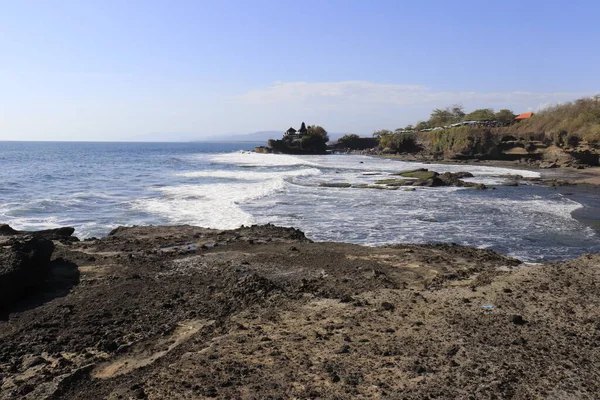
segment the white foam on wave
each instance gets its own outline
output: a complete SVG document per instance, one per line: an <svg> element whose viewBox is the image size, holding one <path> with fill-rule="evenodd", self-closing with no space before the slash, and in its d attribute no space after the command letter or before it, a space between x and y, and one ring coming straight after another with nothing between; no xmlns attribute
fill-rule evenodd
<svg viewBox="0 0 600 400"><path fill-rule="evenodd" d="M546 214L566 220L570 222L577 222L572 216L572 212L583 207L583 205L563 196L555 199L546 198L536 195L532 195L525 198L516 199L502 198L469 198L468 204L462 204L466 207L493 207L508 215L515 215L516 218L520 215L541 215ZM540 223L547 221L543 218L540 218ZM560 226L555 227L560 229Z"/></svg>
<svg viewBox="0 0 600 400"><path fill-rule="evenodd" d="M187 172L176 174L179 176L189 178L201 178L205 177L210 178L233 179L240 180L264 180L280 178L321 175L321 170L314 168L305 168L307 169L270 172L266 172L246 170L226 171L228 170L200 171Z"/></svg>
<svg viewBox="0 0 600 400"><path fill-rule="evenodd" d="M93 221L89 222L81 223L76 226L76 230L74 234L76 237L83 239L89 238L93 236L102 236L108 234L112 230L120 226L131 226L135 224L105 223L100 223Z"/></svg>
<svg viewBox="0 0 600 400"><path fill-rule="evenodd" d="M239 205L247 201L259 199L281 191L285 189L286 183L282 176L257 183L251 183L247 182L228 184L223 183L199 185L183 185L161 188L162 196L157 198L140 199L131 203L134 208L140 208L147 212L158 214L167 218L174 223L189 223L205 227L219 229L233 229L243 225L250 225L255 223L254 217L241 209Z"/></svg>
<svg viewBox="0 0 600 400"><path fill-rule="evenodd" d="M474 165L440 164L402 161L398 160L361 155L327 155L323 156L293 156L293 158L303 160L303 163L309 163L325 168L353 170L371 173L376 172L384 173L397 172L421 168L424 168L442 173L445 172L452 172L467 171L472 173L476 176L495 176L520 175L524 177L541 177L540 173L535 171L510 168Z"/></svg>
<svg viewBox="0 0 600 400"><path fill-rule="evenodd" d="M237 152L231 153L218 154L210 157L212 162L222 164L227 164L251 167L272 166L270 167L282 166L280 167L303 165L319 167L320 164L310 160L296 156L279 154L268 154L248 152Z"/></svg>
<svg viewBox="0 0 600 400"><path fill-rule="evenodd" d="M553 215L573 221L576 221L572 216L572 212L583 207L583 205L565 197L561 197L560 201L555 201L539 198L534 198L523 201L516 202L514 201L505 201L510 208L510 203L514 203L529 213L544 213Z"/></svg>
<svg viewBox="0 0 600 400"><path fill-rule="evenodd" d="M571 217L571 213L583 205L566 197L545 192L523 187L498 192L466 190L459 188L419 188L415 191L405 191L401 189L393 191L352 188L338 188L320 187L313 185L291 185L285 195L270 197L275 201L267 205L260 201L247 203L244 209L253 213L258 223L272 222L301 229L311 238L315 240L351 242L366 245L377 245L406 242L424 243L431 242L453 242L485 248L494 248L507 253L511 252L522 259L533 260L544 257L556 258L568 253L568 248L579 239L595 244L594 233ZM357 179L382 179L374 176L366 176L347 170L337 173L324 169L324 174L318 177L318 181L350 181L353 176Z"/></svg>
<svg viewBox="0 0 600 400"><path fill-rule="evenodd" d="M7 223L9 225L13 228L19 230L38 230L58 228L65 225L60 222L62 222L58 217L54 216L44 217L13 217L9 215L1 215L3 223Z"/></svg>

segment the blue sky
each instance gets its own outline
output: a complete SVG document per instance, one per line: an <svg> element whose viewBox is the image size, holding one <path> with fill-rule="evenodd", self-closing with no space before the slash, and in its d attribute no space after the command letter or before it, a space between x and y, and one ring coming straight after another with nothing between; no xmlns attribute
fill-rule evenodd
<svg viewBox="0 0 600 400"><path fill-rule="evenodd" d="M367 134L382 128L392 129L427 118L431 109L461 102L467 109L490 107L526 111L600 92L600 2L584 0L568 4L557 1L356 1L80 1L0 1L0 140L187 140L210 136L266 130L284 130L303 121L324 126L328 131Z"/></svg>

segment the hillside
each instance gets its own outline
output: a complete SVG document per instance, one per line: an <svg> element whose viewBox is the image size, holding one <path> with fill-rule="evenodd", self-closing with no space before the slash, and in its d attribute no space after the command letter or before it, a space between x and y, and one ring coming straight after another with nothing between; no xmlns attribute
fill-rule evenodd
<svg viewBox="0 0 600 400"><path fill-rule="evenodd" d="M509 132L524 136L533 134L541 140L558 142L565 138L568 143L570 138L577 138L571 142L584 141L591 143L600 144L600 94L594 97L588 98L582 98L572 102L551 106L534 114L531 118L520 122L504 129Z"/></svg>
<svg viewBox="0 0 600 400"><path fill-rule="evenodd" d="M450 159L519 160L545 168L565 166L579 167L600 165L600 95L589 98L583 98L572 102L551 106L522 121L506 120L507 115L514 115L511 110L500 110L497 114L491 109L480 109L467 114L458 105L432 111L430 120L419 122L416 127L409 126L392 132L386 130L375 132L374 136L379 138L379 150L385 153L398 153L411 154L421 158ZM484 118L503 117L505 121L485 119Z"/></svg>

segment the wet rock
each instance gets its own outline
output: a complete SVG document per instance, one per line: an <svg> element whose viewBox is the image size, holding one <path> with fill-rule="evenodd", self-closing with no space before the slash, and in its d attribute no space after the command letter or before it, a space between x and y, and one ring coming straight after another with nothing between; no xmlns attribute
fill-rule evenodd
<svg viewBox="0 0 600 400"><path fill-rule="evenodd" d="M4 224L0 224L0 235L5 235L7 236L16 235L20 233L9 226L10 225Z"/></svg>
<svg viewBox="0 0 600 400"><path fill-rule="evenodd" d="M344 182L328 182L326 183L320 183L319 186L321 187L340 188L350 188L352 185L350 183Z"/></svg>
<svg viewBox="0 0 600 400"><path fill-rule="evenodd" d="M27 236L45 239L50 240L61 240L68 239L77 241L78 239L72 236L76 228L70 227L64 227L44 230L34 231L19 231L14 229L6 224L0 224L0 236Z"/></svg>
<svg viewBox="0 0 600 400"><path fill-rule="evenodd" d="M398 175L403 177L420 179L421 180L429 180L439 176L439 173L438 173L434 171L430 171L427 169L414 169L416 170L405 171L393 174Z"/></svg>
<svg viewBox="0 0 600 400"><path fill-rule="evenodd" d="M478 189L486 189L485 185L472 182L467 182L460 179L463 178L473 177L473 174L465 171L455 173L447 172L440 174L434 171L429 171L426 169L420 169L418 170L401 172L392 174L404 177L405 179L385 179L377 180L375 183L379 185L384 185L388 187L396 187L400 186L409 187L440 187L445 186L472 187Z"/></svg>
<svg viewBox="0 0 600 400"><path fill-rule="evenodd" d="M50 240L33 237L14 237L5 242L4 246L0 246L0 309L5 309L25 295L26 291L42 284L48 275L50 258L54 249L54 245Z"/></svg>
<svg viewBox="0 0 600 400"><path fill-rule="evenodd" d="M554 162L541 162L539 166L539 168L544 169L550 169L557 168L560 166Z"/></svg>

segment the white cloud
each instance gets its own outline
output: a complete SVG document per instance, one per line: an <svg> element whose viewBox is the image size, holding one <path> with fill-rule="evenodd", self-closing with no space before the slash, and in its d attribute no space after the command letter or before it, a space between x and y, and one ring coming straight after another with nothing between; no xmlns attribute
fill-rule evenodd
<svg viewBox="0 0 600 400"><path fill-rule="evenodd" d="M276 82L267 87L251 91L230 99L230 110L239 110L238 115L244 115L245 131L272 129L277 127L281 129L304 120L308 123L320 124L332 132L351 132L367 134L381 128L392 129L426 119L434 108L443 107L453 104L462 104L468 112L477 108L511 109L518 113L531 109L537 111L542 104L556 104L595 94L595 92L538 92L518 91L496 92L461 92L437 91L421 85L376 83L367 81L342 81L338 82ZM244 127L236 127L240 131L244 131Z"/></svg>
<svg viewBox="0 0 600 400"><path fill-rule="evenodd" d="M213 92L179 87L164 93L136 92L135 96L116 90L110 94L68 93L55 89L39 92L32 88L14 96L0 92L0 140L187 140L210 136L224 135L228 132L244 133L269 130L283 130L303 122L322 125L331 132L348 132L367 134L379 129L393 129L427 119L434 108L461 102L467 111L479 108L512 108L515 112L536 111L542 105L549 105L572 100L596 93L546 92L538 93L519 91L482 93L437 91L421 85L376 83L367 81L343 81L339 82L276 82L269 86L232 97L225 98L220 90Z"/></svg>
<svg viewBox="0 0 600 400"><path fill-rule="evenodd" d="M591 92L550 92L540 93L521 91L484 93L472 92L436 92L422 85L388 84L376 83L365 81L343 81L339 82L275 82L272 86L262 89L254 90L237 97L234 101L246 104L263 106L292 104L301 106L303 105L326 104L331 108L343 108L355 106L383 105L392 106L416 106L426 104L433 104L437 107L455 103L470 104L475 104L479 107L488 107L500 104L530 105L549 104L570 100L583 96L595 94Z"/></svg>
<svg viewBox="0 0 600 400"><path fill-rule="evenodd" d="M408 101L414 101L427 93L427 89L419 85L407 85L381 84L364 81L344 81L340 82L324 82L318 83L296 82L276 82L270 87L249 92L238 97L237 100L243 103L259 105L265 105L286 102L304 103L309 102L323 102L334 101L342 103L369 103L373 104L382 103L402 104Z"/></svg>

